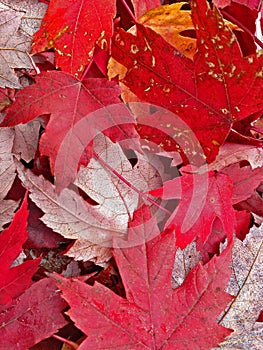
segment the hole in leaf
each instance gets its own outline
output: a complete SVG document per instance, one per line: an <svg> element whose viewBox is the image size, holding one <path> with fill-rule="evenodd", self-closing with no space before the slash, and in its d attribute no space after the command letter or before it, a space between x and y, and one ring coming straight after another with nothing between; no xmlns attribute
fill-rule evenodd
<svg viewBox="0 0 263 350"><path fill-rule="evenodd" d="M70 184L69 187L71 189L76 192L89 204L95 206L100 204L98 203L90 197L89 197L87 193L82 190L82 189L78 187L74 184Z"/></svg>
<svg viewBox="0 0 263 350"><path fill-rule="evenodd" d="M263 312L262 310L257 320L257 322L263 322Z"/></svg>
<svg viewBox="0 0 263 350"><path fill-rule="evenodd" d="M251 165L250 164L247 160L242 160L240 163L240 168L243 168Z"/></svg>
<svg viewBox="0 0 263 350"><path fill-rule="evenodd" d="M181 32L180 31L180 35L184 37L188 37L196 39L196 34L195 30L189 29L190 30L185 30Z"/></svg>
<svg viewBox="0 0 263 350"><path fill-rule="evenodd" d="M128 160L133 168L135 167L138 162L138 159L135 152L132 150L125 150L123 151Z"/></svg>
<svg viewBox="0 0 263 350"><path fill-rule="evenodd" d="M21 162L25 168L32 169L33 169L34 165L34 160L33 159L29 162L27 162L22 159L21 158Z"/></svg>

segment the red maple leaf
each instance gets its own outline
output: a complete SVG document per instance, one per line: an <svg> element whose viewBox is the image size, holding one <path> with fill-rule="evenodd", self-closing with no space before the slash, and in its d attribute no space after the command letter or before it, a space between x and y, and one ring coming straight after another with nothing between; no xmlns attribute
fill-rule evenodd
<svg viewBox="0 0 263 350"><path fill-rule="evenodd" d="M36 271L40 262L41 258L27 261L19 265L12 267L11 265L17 257L22 252L22 246L27 239L28 234L26 230L28 214L27 205L27 198L25 197L21 207L16 213L12 222L8 228L0 234L0 240L0 325L0 349L11 349L24 350L34 345L43 339L52 335L61 327L67 323L60 312L65 308L66 304L57 293L55 283L47 278L38 282L33 284L32 278Z"/></svg>
<svg viewBox="0 0 263 350"><path fill-rule="evenodd" d="M33 49L33 53L45 51L54 47L56 58L56 65L65 71L80 77L86 65L92 58L96 42L103 49L109 48L111 38L113 31L113 19L116 14L116 0L89 1L77 0L73 1L69 0L51 0L47 11L42 22L40 30L34 36Z"/></svg>
<svg viewBox="0 0 263 350"><path fill-rule="evenodd" d="M228 238L232 239L235 225L235 213L232 204L232 189L233 185L231 179L224 174L211 172L208 174L190 174L182 172L182 176L166 182L162 188L149 192L153 195L160 196L164 199L170 199L177 198L181 199L179 204L172 215L166 223L166 228L173 228L177 234L177 247L184 248L198 236L204 244L211 233L213 223L218 217L223 225L223 228ZM194 188L198 189L194 192Z"/></svg>
<svg viewBox="0 0 263 350"><path fill-rule="evenodd" d="M214 1L190 0L194 29L182 14L188 6L185 2L175 10L172 0L103 0L99 2L84 0L6 0L1 8L2 30L14 35L3 35L3 51L13 86L22 90L0 89L0 109L4 117L0 146L1 186L0 212L5 219L8 202L14 206L25 195L21 184L29 191L35 204L27 207L25 199L9 228L0 234L0 349L29 349L43 339L54 336L57 340L35 348L54 348L58 339L65 343L81 330L84 334L79 349L207 349L240 345L250 348L260 342L261 297L260 274L261 232L249 232L252 224L260 224L263 218L262 145L262 121L263 55L256 53L256 44L263 45L254 35L256 18L260 11L259 0ZM167 5L148 13L147 18L156 17L159 24L164 24L160 11L168 20L174 11L184 23L184 30L180 32L180 41L184 35L197 50L193 59L188 59L160 35L141 24L127 31L116 29L112 48L113 22L126 30L147 10L158 7L161 3ZM125 66L118 81L107 79L108 61L111 56ZM39 1L47 4L47 12L31 48L30 37L39 25L43 14L30 10L39 5ZM109 78L124 68L111 60ZM100 270L92 262L99 264L107 263L110 268L86 280ZM55 332L67 323L63 316L66 306L69 325L56 336ZM41 274L55 269L64 275L51 274L53 280ZM43 255L41 267L37 270L40 259L30 260L33 255ZM217 10L214 4L229 5L225 10ZM249 243L253 249L240 249L240 239L245 247ZM33 171L22 169L18 160ZM239 27L228 25L223 16ZM153 194L166 199L154 201ZM174 38L174 28L168 27L168 31ZM21 51L9 43L18 43ZM62 237L56 235L52 230L61 233ZM100 246L106 239L107 247ZM19 175L16 179L15 164ZM28 220L29 237L26 230ZM35 203L42 211L36 210Z"/></svg>
<svg viewBox="0 0 263 350"><path fill-rule="evenodd" d="M27 199L25 198L21 207L16 213L10 226L0 234L0 267L1 265L0 274L0 308L5 307L11 303L13 298L17 297L25 291L32 283L32 277L36 272L40 259L31 260L14 267L11 267L14 261L22 251L22 247L28 237L28 233L26 230L28 213L27 206Z"/></svg>
<svg viewBox="0 0 263 350"><path fill-rule="evenodd" d="M0 349L9 349L24 350L29 348L42 340L51 336L60 328L67 324L67 323L61 313L66 306L65 302L57 292L55 283L50 279L46 278L34 284L29 288L20 296L14 300L11 306L0 313Z"/></svg>
<svg viewBox="0 0 263 350"><path fill-rule="evenodd" d="M263 57L258 57L254 55L243 57L238 43L235 36L226 24L216 8L211 9L206 1L202 0L191 1L192 7L192 19L196 29L197 45L198 49L192 61L184 56L160 36L149 28L137 24L137 31L136 36L126 32L121 29L117 30L114 37L112 55L115 59L127 68L127 72L122 81L127 87L142 100L168 109L180 117L195 134L203 147L208 162L212 161L218 152L219 147L225 141L233 122L243 119L263 109L261 93L263 85ZM179 138L176 122L171 117L169 122L164 122L170 130L173 130L174 138ZM156 137L156 130L152 136L153 142ZM140 125L140 117L137 121Z"/></svg>
<svg viewBox="0 0 263 350"><path fill-rule="evenodd" d="M62 292L62 296L69 304L71 308L67 313L75 323L87 336L86 340L80 345L79 349L96 348L145 349L209 349L218 344L231 332L216 323L216 318L232 298L224 290L230 275L229 265L231 257L231 246L227 247L221 255L212 259L209 263L203 266L199 264L193 268L181 286L173 291L171 287L171 277L175 255L175 235L170 230L158 235L158 228L155 222L151 217L148 207L144 206L135 213L129 232L129 242L137 242L143 238L143 243L138 246L123 248L123 242L115 241L114 256L121 274L126 293L126 299L120 297L104 286L97 283L93 286L88 285L77 279L66 279L57 275L52 275ZM153 233L157 235L153 240L149 240Z"/></svg>
<svg viewBox="0 0 263 350"><path fill-rule="evenodd" d="M47 114L52 113L44 134L41 139L40 148L41 153L50 157L51 168L53 171L56 163L56 170L57 184L60 187L65 187L76 178L78 164L82 153L87 145L88 141L93 139L96 131L103 131L110 136L113 141L121 140L129 137L134 138L138 136L133 127L134 119L126 107L119 100L120 89L118 85L105 79L100 79L92 78L81 81L67 73L53 71L38 76L36 79L36 84L27 87L17 93L15 103L13 103L8 112L2 125L11 126L21 123L26 123L43 114ZM97 110L99 112L92 117L91 113ZM114 105L116 105L116 112L114 113ZM59 160L56 159L59 152ZM83 120L82 124L77 123ZM111 105L111 108L106 107Z"/></svg>
<svg viewBox="0 0 263 350"><path fill-rule="evenodd" d="M247 199L252 196L258 186L262 183L263 177L263 167L252 170L250 166L243 166L239 163L235 163L222 170L222 173L226 174L232 179L233 183L233 198L232 200L233 204L236 204Z"/></svg>

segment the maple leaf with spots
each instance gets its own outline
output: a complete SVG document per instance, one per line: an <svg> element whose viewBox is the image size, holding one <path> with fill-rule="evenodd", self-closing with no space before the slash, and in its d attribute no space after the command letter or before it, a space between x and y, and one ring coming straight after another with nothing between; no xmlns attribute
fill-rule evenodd
<svg viewBox="0 0 263 350"><path fill-rule="evenodd" d="M77 0L73 2L70 0L51 0L47 11L42 22L40 30L35 34L32 53L45 51L54 47L56 58L56 66L61 68L65 71L79 77L81 76L86 65L92 58L96 43L104 49L108 48L110 43L110 39L113 33L113 19L116 13L116 0L90 1Z"/></svg>
<svg viewBox="0 0 263 350"><path fill-rule="evenodd" d="M50 71L36 77L36 84L28 86L16 94L16 100L9 109L1 126L11 126L29 122L42 114L52 113L40 142L40 148L41 154L49 156L52 173L56 165L56 176L61 188L66 187L71 181L75 180L80 157L86 146L88 146L87 139L91 140L95 135L96 131L101 129L115 141L124 139L130 137L134 140L138 137L133 125L134 118L125 106L121 104L119 99L120 89L116 83L100 78L91 78L81 81L68 73L56 71ZM32 97L28 102L28 93ZM80 144L84 145L80 151ZM96 111L100 112L96 114L91 113ZM83 134L79 131L86 130ZM61 159L58 161L58 154ZM108 129L113 130L108 132Z"/></svg>
<svg viewBox="0 0 263 350"><path fill-rule="evenodd" d="M127 73L121 81L142 101L148 102L168 109L183 119L195 134L202 146L208 162L213 161L218 153L219 146L223 144L234 122L239 121L263 109L263 104L261 91L263 87L263 56L252 55L247 57L243 57L237 40L233 33L225 23L219 12L216 8L210 9L208 3L202 0L191 1L192 13L192 19L196 29L197 45L197 51L192 61L184 56L160 36L149 28L137 23L137 30L136 35L125 32L121 29L117 30L114 36L112 57L127 68ZM176 128L176 123L171 117L167 128ZM150 140L154 141L156 134L153 130ZM174 138L181 137L174 131ZM140 116L137 121L140 125ZM139 133L143 139L143 133Z"/></svg>
<svg viewBox="0 0 263 350"><path fill-rule="evenodd" d="M263 54L255 45L263 46L255 34L260 1L227 0L219 1L192 0L188 3L175 3L171 0L49 0L0 0L1 61L0 92L1 127L0 132L0 235L0 349L64 349L67 345L80 349L173 349L262 348L262 230L256 229L263 221L262 141L263 137ZM26 191L30 192L29 206L21 203ZM35 33L46 10L39 32ZM29 236L26 231L27 215Z"/></svg>

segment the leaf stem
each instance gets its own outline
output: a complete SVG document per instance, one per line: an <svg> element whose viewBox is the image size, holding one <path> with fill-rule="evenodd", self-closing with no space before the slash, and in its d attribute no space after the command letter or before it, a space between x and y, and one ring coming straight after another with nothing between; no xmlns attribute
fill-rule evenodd
<svg viewBox="0 0 263 350"><path fill-rule="evenodd" d="M256 44L262 48L263 50L263 44L251 31L238 20L234 17L228 13L224 10L221 10L221 12L227 20L228 20L236 24L237 25L247 33L251 36L252 36Z"/></svg>
<svg viewBox="0 0 263 350"><path fill-rule="evenodd" d="M125 0L121 0L126 9L132 18L135 24L137 21L129 6L128 5Z"/></svg>
<svg viewBox="0 0 263 350"><path fill-rule="evenodd" d="M59 336L55 334L52 337L72 347L72 349L77 350L79 346L79 345L74 342L73 342L69 340Z"/></svg>
<svg viewBox="0 0 263 350"><path fill-rule="evenodd" d="M40 74L42 72L40 70L36 65L34 61L32 56L28 54L27 55L30 60L32 65L36 72L36 74Z"/></svg>
<svg viewBox="0 0 263 350"><path fill-rule="evenodd" d="M107 169L111 172L122 181L129 187L136 192L140 196L152 204L157 207L161 210L165 212L166 214L171 215L171 212L157 203L151 198L146 194L142 192L139 190L134 186L120 174L114 169L106 162L94 151L93 154L94 157Z"/></svg>

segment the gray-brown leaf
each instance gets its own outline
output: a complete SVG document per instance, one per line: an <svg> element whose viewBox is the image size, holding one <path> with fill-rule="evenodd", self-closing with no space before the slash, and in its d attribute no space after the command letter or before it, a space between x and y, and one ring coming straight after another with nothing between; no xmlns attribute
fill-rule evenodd
<svg viewBox="0 0 263 350"><path fill-rule="evenodd" d="M0 190L0 230L2 230L4 225L10 222L12 219L14 212L18 205L18 203L12 200L6 200L4 199L12 186L16 175L16 169L11 151L12 151L14 137L14 133L12 129L4 128L0 128Z"/></svg>
<svg viewBox="0 0 263 350"><path fill-rule="evenodd" d="M227 292L234 295L235 298L221 319L220 323L224 326L235 330L232 334L220 347L227 349L262 349L263 341L263 324L256 322L260 313L263 308L263 290L262 286L263 276L263 226L260 228L253 227L243 242L236 239L233 251L232 269L233 273L228 285Z"/></svg>
<svg viewBox="0 0 263 350"><path fill-rule="evenodd" d="M55 190L55 186L41 176L37 177L30 171L25 171L18 163L17 168L20 179L25 187L31 192L30 197L35 204L45 213L41 219L46 225L67 238L72 239L76 239L76 243L72 247L67 253L68 256L74 256L76 260L88 260L93 261L99 264L103 263L111 258L111 248L110 250L111 240L113 235L119 235L124 234L116 228L114 221L109 222L108 219L101 215L97 208L88 204L75 192L66 188L58 196ZM85 242L80 251L79 247L79 242ZM78 253L75 253L75 245Z"/></svg>
<svg viewBox="0 0 263 350"><path fill-rule="evenodd" d="M27 162L30 162L34 158L38 145L39 131L41 124L39 120L34 120L26 124L20 124L14 127L14 138L13 153L18 155Z"/></svg>
<svg viewBox="0 0 263 350"><path fill-rule="evenodd" d="M14 68L32 68L32 63L29 55L31 39L19 32L19 28L23 14L23 13L10 10L4 10L0 12L0 80L0 87L20 88L21 87L18 79L14 72Z"/></svg>
<svg viewBox="0 0 263 350"><path fill-rule="evenodd" d="M0 0L0 9L6 10L10 9L14 11L22 13L22 17L21 22L20 29L22 33L31 38L35 32L39 29L42 19L47 9L47 5L37 0Z"/></svg>

